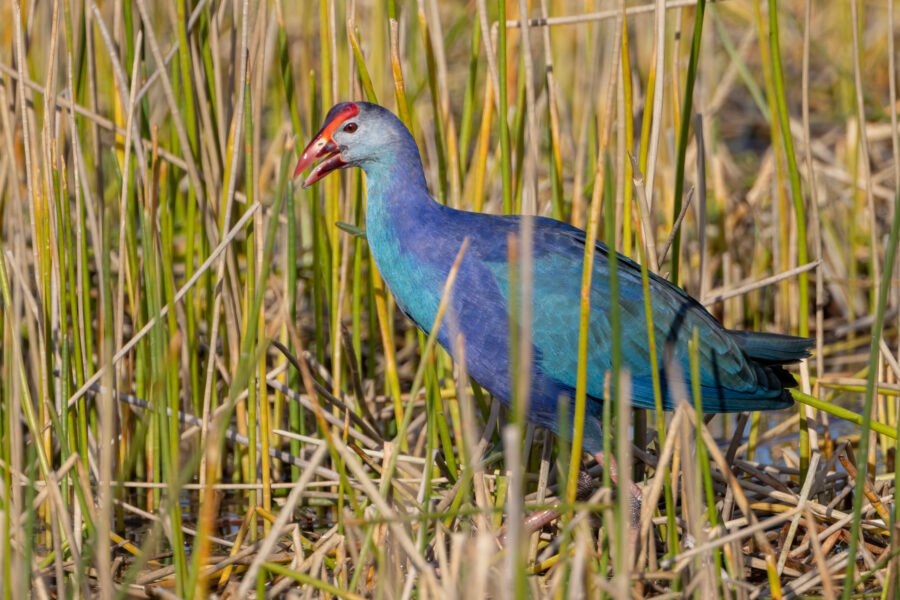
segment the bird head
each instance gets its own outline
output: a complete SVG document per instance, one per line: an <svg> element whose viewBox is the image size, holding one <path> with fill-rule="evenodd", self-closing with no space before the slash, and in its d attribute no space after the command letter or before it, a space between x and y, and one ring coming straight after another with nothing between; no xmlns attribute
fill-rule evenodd
<svg viewBox="0 0 900 600"><path fill-rule="evenodd" d="M406 139L412 140L407 128L388 110L378 105L365 102L346 102L337 104L330 109L320 130L303 151L295 169L294 177L298 176L312 165L316 165L304 181L304 187L308 187L334 170L354 166L362 167L385 160Z"/></svg>

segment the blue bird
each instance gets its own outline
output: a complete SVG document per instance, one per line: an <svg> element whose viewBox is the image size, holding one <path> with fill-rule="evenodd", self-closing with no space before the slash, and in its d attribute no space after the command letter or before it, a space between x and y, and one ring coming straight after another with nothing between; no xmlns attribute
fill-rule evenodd
<svg viewBox="0 0 900 600"><path fill-rule="evenodd" d="M560 434L559 413L558 402L571 402L567 414L572 415L575 395L580 294L586 232L565 223L545 217L501 216L455 210L436 202L429 193L417 145L406 126L387 109L369 102L348 102L335 105L327 115L324 126L305 149L296 167L295 177L320 160L303 183L308 187L335 169L358 166L365 171L368 198L366 237L377 267L401 311L427 334L436 316L445 281L464 240L468 239L448 309L454 314L455 331L463 336L467 372L482 386L508 406L511 396L509 302L510 285L507 246L510 235L518 235L523 219L533 219L533 301L531 386L528 419ZM786 388L797 383L782 366L808 357L813 340L783 335L726 330L701 304L667 280L651 273L650 290L659 361L650 362L640 265L617 254L619 297L613 300L609 288L610 248L597 242L590 296L590 339L587 388L588 399L583 448L602 464L601 408L605 373L611 368L611 327L608 315L612 301L618 301L621 315L621 357L631 375L633 407L655 408L651 372L658 371L663 387L663 407L672 410L674 401L666 385L672 374L666 374L664 354L675 362L686 389L692 389L688 366L688 340L699 330L702 409L708 413L781 409L793 404ZM453 356L451 327L441 326L436 340Z"/></svg>

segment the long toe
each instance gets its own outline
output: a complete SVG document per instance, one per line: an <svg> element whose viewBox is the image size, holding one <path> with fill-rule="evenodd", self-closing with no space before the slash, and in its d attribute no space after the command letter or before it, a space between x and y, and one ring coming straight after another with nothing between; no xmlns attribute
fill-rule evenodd
<svg viewBox="0 0 900 600"><path fill-rule="evenodd" d="M542 529L557 519L562 515L558 509L546 509L533 512L526 516L523 522L524 531L528 536ZM593 480L590 474L586 469L583 468L579 471L576 492L576 502L584 502L590 499L594 490ZM507 541L506 528L501 532L498 538L501 545L505 545ZM641 510L638 506L638 516Z"/></svg>
<svg viewBox="0 0 900 600"><path fill-rule="evenodd" d="M640 524L642 505L642 492L640 487L631 481L628 492L630 496L630 525L629 541L636 552L639 535ZM603 452L597 452L594 457L598 464L609 472L610 478L614 485L619 486L618 467L615 458L611 455L607 461Z"/></svg>

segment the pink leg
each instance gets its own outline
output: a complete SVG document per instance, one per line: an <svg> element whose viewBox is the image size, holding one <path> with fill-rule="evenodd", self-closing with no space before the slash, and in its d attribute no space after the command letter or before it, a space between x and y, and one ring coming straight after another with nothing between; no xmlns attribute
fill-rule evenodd
<svg viewBox="0 0 900 600"><path fill-rule="evenodd" d="M632 482L629 489L631 510L630 514L632 547L636 544L639 531L642 501L642 493L639 487ZM525 518L524 527L527 534L533 534L560 517L560 511L552 509L547 509L533 512ZM587 471L582 470L579 475L579 481L575 500L584 501L589 499L593 492L593 483ZM608 464L602 451L593 456L601 468L609 470L610 478L614 485L618 485L618 468L613 456ZM501 533L501 542L505 542L505 535Z"/></svg>
<svg viewBox="0 0 900 600"><path fill-rule="evenodd" d="M629 544L636 556L640 532L640 525L642 506L642 493L640 488L632 481L628 491L630 498L630 515ZM608 470L610 478L614 485L618 486L618 468L614 456L611 456L607 466L604 453L601 451L594 455L596 461L603 468ZM620 494L623 490L618 490Z"/></svg>
<svg viewBox="0 0 900 600"><path fill-rule="evenodd" d="M629 491L630 495L631 521L632 526L636 528L639 527L641 514L642 498L642 493L640 488L632 480ZM594 455L594 458L601 467L609 471L611 481L618 487L618 469L615 458L611 456L608 466L606 463L604 453L601 451Z"/></svg>
<svg viewBox="0 0 900 600"><path fill-rule="evenodd" d="M529 535L541 529L560 517L560 511L553 509L546 509L531 513L525 518L524 525L525 530ZM588 500L593 492L593 482L590 476L586 470L579 471L579 479L576 492L576 501L582 502Z"/></svg>
<svg viewBox="0 0 900 600"><path fill-rule="evenodd" d="M523 525L526 536L529 536L558 519L562 515L557 509L545 509L533 512L526 516L524 520ZM582 502L588 500L593 492L593 482L589 474L586 470L579 471L579 479L576 492L576 501ZM498 539L501 545L506 545L506 526L501 531Z"/></svg>

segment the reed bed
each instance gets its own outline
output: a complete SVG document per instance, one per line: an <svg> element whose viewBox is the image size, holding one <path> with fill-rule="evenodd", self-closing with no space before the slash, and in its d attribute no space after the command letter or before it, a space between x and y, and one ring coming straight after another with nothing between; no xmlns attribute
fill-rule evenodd
<svg viewBox="0 0 900 600"><path fill-rule="evenodd" d="M0 588L1 597L570 597L897 597L900 566L897 440L900 429L900 290L895 257L900 228L895 2L763 2L531 0L285 2L11 0L0 7ZM615 368L604 413L607 448L643 490L644 506L636 545L628 529L626 496L611 488L608 475L573 451L580 439L559 439L524 422L521 401L506 411L398 312L376 271L366 243L364 176L353 169L304 191L291 180L296 156L336 100L367 99L388 105L410 126L422 150L432 194L444 203L469 210L545 214L574 223L652 270L665 275L707 304L726 326L816 336L816 355L797 368L796 407L773 414L701 415L689 402L699 390L678 390L678 410L648 414L628 408L628 370ZM522 526L525 512L550 505L563 515L531 536ZM521 369L510 376L528 396Z"/></svg>

